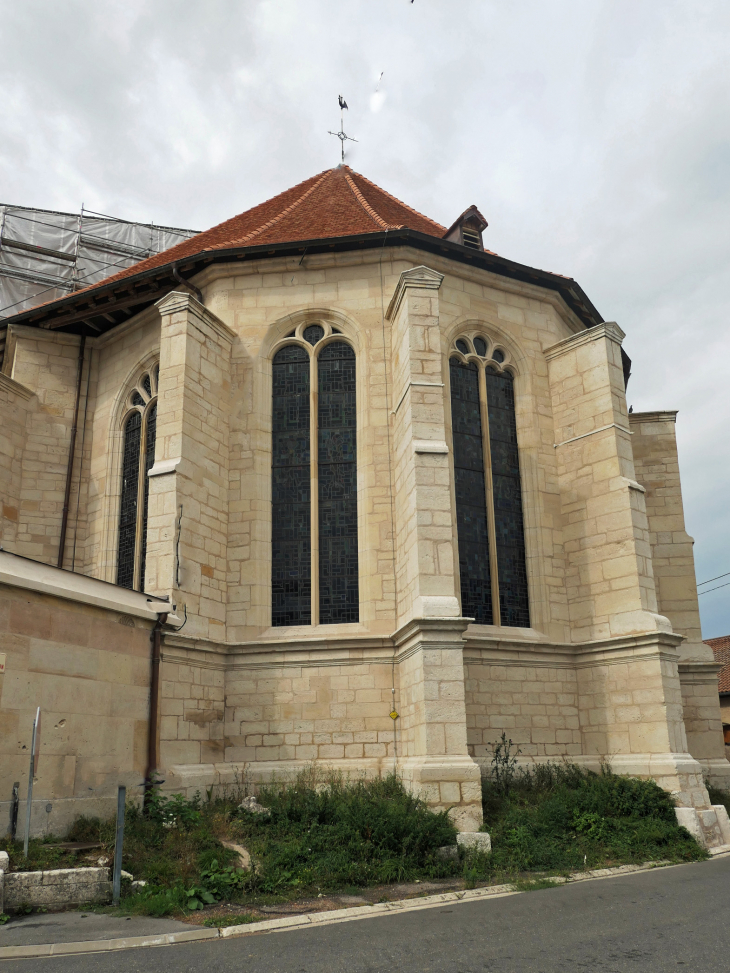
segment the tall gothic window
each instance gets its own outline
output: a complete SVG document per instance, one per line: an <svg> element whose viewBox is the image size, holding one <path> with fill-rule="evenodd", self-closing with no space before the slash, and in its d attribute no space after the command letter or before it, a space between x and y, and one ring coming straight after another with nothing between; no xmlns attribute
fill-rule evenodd
<svg viewBox="0 0 730 973"><path fill-rule="evenodd" d="M521 489L512 374L506 367L506 354L483 335L461 336L455 343L449 360L456 505L462 614L483 624L524 627L530 624Z"/></svg>
<svg viewBox="0 0 730 973"><path fill-rule="evenodd" d="M117 567L117 585L144 591L148 500L149 486L148 472L154 463L156 431L157 391L159 367L155 366L152 370L143 374L130 394L128 401L129 410L123 424L124 434Z"/></svg>
<svg viewBox="0 0 730 973"><path fill-rule="evenodd" d="M356 461L356 366L354 350L336 336L339 332L327 325L299 326L289 337L292 341L277 352L273 361L272 490L272 626L282 626L358 622L359 611Z"/></svg>

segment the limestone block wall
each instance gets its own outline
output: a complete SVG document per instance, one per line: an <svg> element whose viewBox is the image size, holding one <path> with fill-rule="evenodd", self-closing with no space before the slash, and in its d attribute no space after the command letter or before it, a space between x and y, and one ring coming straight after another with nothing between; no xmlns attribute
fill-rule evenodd
<svg viewBox="0 0 730 973"><path fill-rule="evenodd" d="M689 752L702 763L707 775L724 786L730 777L730 765L726 763L717 690L717 667L711 648L702 641L693 552L693 539L686 533L676 439L676 412L633 413L630 417L636 477L644 488L659 612L671 620L674 631L685 636L680 651L679 671L682 688L684 722Z"/></svg>
<svg viewBox="0 0 730 973"><path fill-rule="evenodd" d="M231 350L231 379L227 637L232 644L267 637L304 637L309 631L270 631L271 348L303 322L326 320L345 334L356 349L358 380L358 495L361 613L363 632L386 635L395 628L393 563L410 564L403 550L409 532L393 541L392 526L401 531L402 516L394 517L391 485L397 475L399 424L415 405L425 431L423 440L449 445L445 346L464 322L476 322L509 347L518 368L518 434L520 442L533 625L560 641L569 637L560 502L547 365L542 350L584 328L557 296L526 285L453 264L436 256L400 248L393 251L308 256L212 267L195 278L208 308L237 334ZM450 476L449 453L414 453L412 441L420 438L411 432L410 461L423 499L419 532L433 534L435 557L423 556L418 583L440 585L441 570L455 574L448 482L445 508L434 508L434 499ZM397 337L387 311L401 275L422 266L425 258L434 277L444 276L437 294L437 310L416 327L429 326L417 336L401 329ZM412 382L426 374L435 391L407 383L405 367ZM402 344L414 337L413 352Z"/></svg>
<svg viewBox="0 0 730 973"><path fill-rule="evenodd" d="M49 333L22 326L8 325L9 337L4 366L11 378L35 394L35 408L28 412L20 472L21 481L17 528L15 535L15 550L23 555L54 564L57 560L67 470L70 435L72 425L78 372L79 337Z"/></svg>
<svg viewBox="0 0 730 973"><path fill-rule="evenodd" d="M225 675L223 657L214 651L189 651L177 645L166 640L160 668L159 763L163 776L169 768L179 764L214 764L224 760L224 741Z"/></svg>
<svg viewBox="0 0 730 973"><path fill-rule="evenodd" d="M563 757L575 758L583 753L577 675L573 661L552 664L547 659L529 658L515 662L498 658L498 653L467 647L465 654L466 723L470 754L485 770L490 766L494 744L498 742L503 731L519 750L521 762L536 758L558 760Z"/></svg>
<svg viewBox="0 0 730 973"><path fill-rule="evenodd" d="M136 382L159 361L160 314L153 308L138 315L129 323L116 328L99 338L86 342L91 348L91 378L89 390L89 406L85 436L85 462L79 517L79 540L84 539L83 548L79 542L76 570L110 582L116 583L119 509L122 471L123 429L129 395Z"/></svg>
<svg viewBox="0 0 730 973"><path fill-rule="evenodd" d="M392 768L394 746L400 746L390 714L394 704L392 691L393 665L379 647L371 647L367 652L343 646L326 653L301 649L288 651L289 660L266 659L263 653L257 653L260 661L252 661L250 654L236 654L230 661L226 677L226 709L225 736L226 760L238 764L288 762L302 767L313 760L331 766L380 772Z"/></svg>
<svg viewBox="0 0 730 973"><path fill-rule="evenodd" d="M7 816L13 782L19 781L21 795L26 795L32 726L37 706L41 707L42 726L38 774L34 789L33 831L64 830L78 814L112 814L115 806L117 784L127 784L131 798L138 794L145 771L151 623L124 613L67 601L27 589L0 585L0 651L6 655L5 673L0 678L0 815ZM46 803L53 805L50 816L45 811Z"/></svg>
<svg viewBox="0 0 730 973"><path fill-rule="evenodd" d="M173 292L160 303L162 318L155 464L149 472L150 483L145 588L157 594L171 596L173 603L184 605L190 634L224 640L227 602L228 492L229 480L228 455L230 392L230 366L232 333L189 294Z"/></svg>
<svg viewBox="0 0 730 973"><path fill-rule="evenodd" d="M558 343L547 351L553 406L555 444L561 489L566 560L566 583L571 621L571 639L577 642L669 627L664 619L658 618L643 488L635 479L620 353L623 332L614 324L602 324Z"/></svg>
<svg viewBox="0 0 730 973"><path fill-rule="evenodd" d="M0 543L5 550L16 551L16 538L19 520L23 453L25 444L28 413L36 408L32 391L0 372Z"/></svg>

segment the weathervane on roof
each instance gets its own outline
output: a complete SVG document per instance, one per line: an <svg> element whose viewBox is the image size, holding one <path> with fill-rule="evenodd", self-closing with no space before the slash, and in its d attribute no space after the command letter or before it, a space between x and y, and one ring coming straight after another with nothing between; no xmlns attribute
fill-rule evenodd
<svg viewBox="0 0 730 973"><path fill-rule="evenodd" d="M338 95L338 99L341 112L341 127L339 132L335 132L329 131L329 134L334 135L340 139L341 143L341 161L344 165L344 145L347 140L358 142L359 141L345 134L344 129L344 110L348 110L348 106L342 95Z"/></svg>

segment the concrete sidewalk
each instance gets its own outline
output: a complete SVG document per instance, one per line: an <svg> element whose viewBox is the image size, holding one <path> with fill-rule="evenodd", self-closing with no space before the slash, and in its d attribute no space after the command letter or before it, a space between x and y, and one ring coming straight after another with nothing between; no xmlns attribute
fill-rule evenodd
<svg viewBox="0 0 730 973"><path fill-rule="evenodd" d="M69 943L81 941L112 940L191 931L191 926L173 919L143 916L121 917L74 911L58 913L36 914L11 919L5 926L0 926L0 948L12 946L32 946L44 944Z"/></svg>

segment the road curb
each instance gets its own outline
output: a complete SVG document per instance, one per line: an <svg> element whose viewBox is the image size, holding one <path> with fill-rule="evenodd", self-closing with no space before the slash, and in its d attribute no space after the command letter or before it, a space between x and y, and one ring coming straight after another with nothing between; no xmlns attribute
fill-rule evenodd
<svg viewBox="0 0 730 973"><path fill-rule="evenodd" d="M109 951L134 948L164 946L216 939L225 939L322 926L436 908L442 905L501 898L521 894L526 890L517 889L511 884L476 889L441 893L434 895L324 912L318 912L217 929L200 928L189 931L146 936L64 943L0 947L0 960L43 957ZM551 877L551 881L560 885L592 880L596 880L650 871L660 867L675 867L684 863L671 863L661 861L574 873L568 877ZM730 854L730 845L713 858Z"/></svg>

